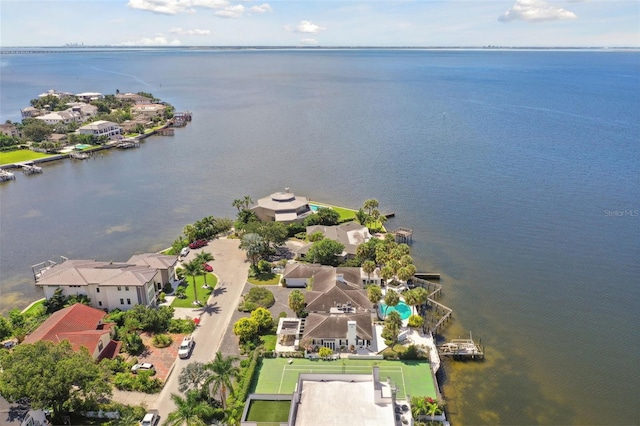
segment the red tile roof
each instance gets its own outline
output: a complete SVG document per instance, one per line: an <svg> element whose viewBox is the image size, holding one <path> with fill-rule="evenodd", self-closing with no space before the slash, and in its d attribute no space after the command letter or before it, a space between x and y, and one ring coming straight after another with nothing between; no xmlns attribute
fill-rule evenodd
<svg viewBox="0 0 640 426"><path fill-rule="evenodd" d="M58 343L64 340L68 340L71 344L74 350L78 350L82 346L86 347L92 355L95 351L101 336L105 334L109 334L111 327L101 323L102 320L106 314L104 311L78 303L69 307L60 310L54 313L39 327L25 338L24 343L34 343L42 340L46 340ZM101 353L100 357L104 357Z"/></svg>

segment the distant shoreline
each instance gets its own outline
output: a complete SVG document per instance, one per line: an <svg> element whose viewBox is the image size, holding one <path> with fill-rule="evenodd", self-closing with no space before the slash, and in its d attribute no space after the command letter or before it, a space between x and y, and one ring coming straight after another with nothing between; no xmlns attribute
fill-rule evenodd
<svg viewBox="0 0 640 426"><path fill-rule="evenodd" d="M271 50L276 51L280 50L295 51L352 50L385 50L430 51L576 51L615 52L624 51L633 52L640 51L640 46L588 46L584 47L576 46L496 46L492 45L482 46L294 46L167 46L115 46L107 45L87 46L14 46L0 47L0 54L26 54L49 53L87 53L109 51L134 51L147 50L184 51L203 50L216 51Z"/></svg>

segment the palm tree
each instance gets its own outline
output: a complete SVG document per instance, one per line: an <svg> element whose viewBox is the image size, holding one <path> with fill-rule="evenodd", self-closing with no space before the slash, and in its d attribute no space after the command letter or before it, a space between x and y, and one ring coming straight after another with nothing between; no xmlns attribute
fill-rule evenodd
<svg viewBox="0 0 640 426"><path fill-rule="evenodd" d="M233 365L240 358L233 356L223 356L221 352L218 351L215 356L214 360L204 366L213 373L205 382L206 385L211 385L211 392L215 394L219 392L223 409L226 408L226 390L229 389L230 393L233 395L232 379L237 377L239 373L239 368Z"/></svg>
<svg viewBox="0 0 640 426"><path fill-rule="evenodd" d="M202 251L194 258L194 261L198 261L203 267L204 268L204 264L210 261L211 261L215 260L212 254L208 252ZM204 283L206 287L207 285L207 272L203 269Z"/></svg>
<svg viewBox="0 0 640 426"><path fill-rule="evenodd" d="M412 315L414 312L415 306L416 306L421 303L420 302L418 298L418 294L416 293L414 288L414 290L409 290L403 293L403 296L406 304L410 305L412 308Z"/></svg>
<svg viewBox="0 0 640 426"><path fill-rule="evenodd" d="M376 267L376 263L371 260L367 260L362 263L362 267L363 271L367 274L369 281L371 274L375 271Z"/></svg>
<svg viewBox="0 0 640 426"><path fill-rule="evenodd" d="M196 276L203 275L204 271L202 262L195 259L183 265L185 275L192 277L194 290L194 302L199 303L197 293Z"/></svg>
<svg viewBox="0 0 640 426"><path fill-rule="evenodd" d="M211 412L211 407L205 402L199 400L196 392L187 392L185 399L176 394L171 393L171 398L174 402L176 406L176 410L170 413L163 424L165 426L205 426L206 424L201 417Z"/></svg>
<svg viewBox="0 0 640 426"><path fill-rule="evenodd" d="M385 318L386 316L386 311L387 311L389 307L393 307L398 305L400 301L400 298L397 292L393 290L387 289L387 290L386 294L384 298L384 302L386 306L385 311Z"/></svg>

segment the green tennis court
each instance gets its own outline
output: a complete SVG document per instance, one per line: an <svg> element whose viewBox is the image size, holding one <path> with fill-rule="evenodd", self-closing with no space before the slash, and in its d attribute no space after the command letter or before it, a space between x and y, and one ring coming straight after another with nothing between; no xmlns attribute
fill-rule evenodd
<svg viewBox="0 0 640 426"><path fill-rule="evenodd" d="M385 380L388 376L398 389L397 398L404 398L406 394L414 396L424 396L437 398L434 380L430 371L429 362L419 361L354 360L316 361L295 358L290 364L286 358L276 358L274 359L263 359L259 371L259 377L252 393L283 394L293 394L300 373L353 374L371 374L373 366L379 366L381 380Z"/></svg>

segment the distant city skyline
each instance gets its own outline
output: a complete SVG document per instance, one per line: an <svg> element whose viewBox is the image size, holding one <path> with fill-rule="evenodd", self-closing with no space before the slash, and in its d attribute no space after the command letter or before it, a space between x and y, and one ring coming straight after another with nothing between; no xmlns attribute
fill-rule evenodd
<svg viewBox="0 0 640 426"><path fill-rule="evenodd" d="M346 46L413 47L640 47L640 5L639 1L545 0L450 1L410 0L333 1L329 0L298 1L242 0L99 0L65 1L0 0L0 42L2 47L85 45L92 46L311 46L338 47Z"/></svg>

